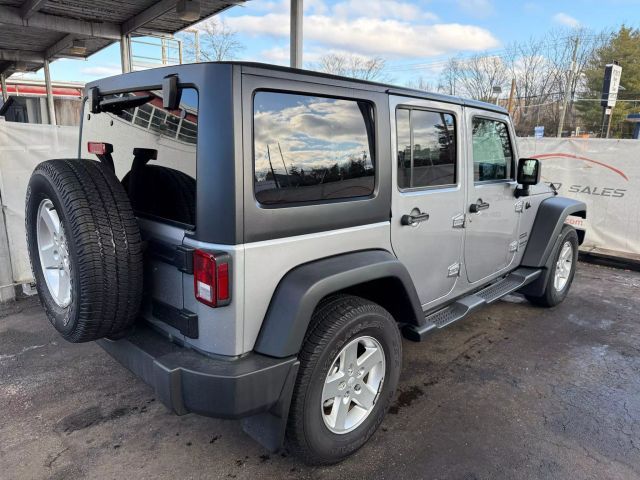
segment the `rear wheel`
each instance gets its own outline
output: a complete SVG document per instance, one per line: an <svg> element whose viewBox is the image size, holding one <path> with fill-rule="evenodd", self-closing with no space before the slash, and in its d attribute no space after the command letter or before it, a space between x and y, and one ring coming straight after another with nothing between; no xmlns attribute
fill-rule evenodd
<svg viewBox="0 0 640 480"><path fill-rule="evenodd" d="M137 317L142 295L142 256L140 232L126 194L114 174L106 167L94 160L48 160L38 165L31 176L27 191L25 215L29 255L41 302L50 321L64 338L72 342L83 342L117 334L130 327Z"/></svg>
<svg viewBox="0 0 640 480"><path fill-rule="evenodd" d="M574 228L565 224L562 230L560 238L559 247L555 254L554 260L546 282L544 291L541 296L536 296L526 295L526 298L533 304L545 307L552 307L557 305L563 301L567 295L574 277L577 262L578 248L578 237Z"/></svg>
<svg viewBox="0 0 640 480"><path fill-rule="evenodd" d="M330 464L338 462L356 451L371 437L382 421L396 390L401 366L401 342L399 330L395 321L387 311L378 305L358 297L342 295L323 301L314 314L300 357L300 369L294 391L287 430L287 437L290 449L309 464Z"/></svg>

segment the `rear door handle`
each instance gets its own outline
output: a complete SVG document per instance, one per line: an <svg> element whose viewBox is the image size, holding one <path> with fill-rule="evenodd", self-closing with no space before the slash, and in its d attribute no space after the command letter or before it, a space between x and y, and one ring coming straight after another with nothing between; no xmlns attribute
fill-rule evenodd
<svg viewBox="0 0 640 480"><path fill-rule="evenodd" d="M477 213L482 210L488 209L490 206L490 204L485 202L484 203L482 199L478 199L476 203L470 205L470 209L468 210L472 213Z"/></svg>
<svg viewBox="0 0 640 480"><path fill-rule="evenodd" d="M420 223L429 220L429 213L415 213L411 212L413 213L409 215L406 214L401 217L401 224L407 226L416 226Z"/></svg>

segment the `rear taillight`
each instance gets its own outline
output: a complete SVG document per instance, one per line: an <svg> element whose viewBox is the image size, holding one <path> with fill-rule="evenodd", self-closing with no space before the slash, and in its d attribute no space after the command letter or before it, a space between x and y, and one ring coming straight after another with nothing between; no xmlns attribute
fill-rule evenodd
<svg viewBox="0 0 640 480"><path fill-rule="evenodd" d="M113 147L111 144L102 142L88 142L87 147L88 152L97 155L104 155L109 154L113 152Z"/></svg>
<svg viewBox="0 0 640 480"><path fill-rule="evenodd" d="M194 265L194 292L197 300L207 305L214 307L224 306L230 303L230 256L225 253L211 253L200 250L195 250L193 259Z"/></svg>

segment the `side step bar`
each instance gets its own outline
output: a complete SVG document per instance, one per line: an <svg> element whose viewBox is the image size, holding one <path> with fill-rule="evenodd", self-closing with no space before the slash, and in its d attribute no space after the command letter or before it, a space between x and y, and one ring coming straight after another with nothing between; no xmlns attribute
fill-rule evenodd
<svg viewBox="0 0 640 480"><path fill-rule="evenodd" d="M537 279L541 273L541 269L527 268L522 267L514 271L502 279L472 294L461 298L444 308L426 316L424 326L408 325L404 327L403 332L405 337L413 341L422 341L431 330L442 328L454 322L463 318L473 311L483 306L494 302L506 295L513 292Z"/></svg>

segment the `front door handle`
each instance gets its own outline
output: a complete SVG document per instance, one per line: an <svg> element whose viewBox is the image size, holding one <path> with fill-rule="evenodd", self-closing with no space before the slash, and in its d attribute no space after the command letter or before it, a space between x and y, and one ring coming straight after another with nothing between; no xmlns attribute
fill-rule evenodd
<svg viewBox="0 0 640 480"><path fill-rule="evenodd" d="M419 223L429 220L429 213L420 213L419 209L414 209L410 214L406 214L401 217L401 224L407 226L418 226Z"/></svg>
<svg viewBox="0 0 640 480"><path fill-rule="evenodd" d="M470 209L468 210L472 213L477 213L482 210L488 209L490 206L490 204L486 202L485 203L482 199L478 199L476 203L470 205Z"/></svg>

